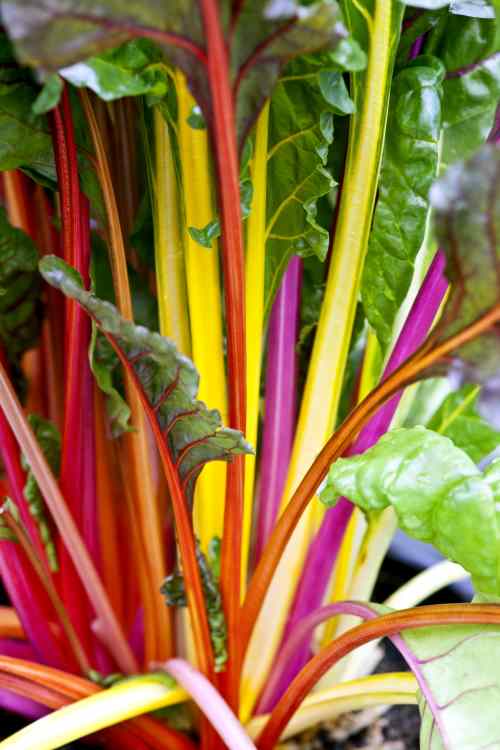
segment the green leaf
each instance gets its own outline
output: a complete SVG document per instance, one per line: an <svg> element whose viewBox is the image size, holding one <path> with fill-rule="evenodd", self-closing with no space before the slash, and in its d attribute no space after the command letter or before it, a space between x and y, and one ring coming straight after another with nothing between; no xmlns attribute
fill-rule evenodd
<svg viewBox="0 0 500 750"><path fill-rule="evenodd" d="M10 225L5 210L0 206L0 342L6 353L8 360L16 369L22 354L34 346L40 334L41 318L41 285L38 270L38 252L32 240L22 231Z"/></svg>
<svg viewBox="0 0 500 750"><path fill-rule="evenodd" d="M421 427L393 430L380 439L378 443L362 455L338 460L331 467L322 501L331 506L337 496L346 496L368 514L377 513L389 506L394 507L401 529L414 538L432 544L445 556L459 563L471 573L475 585L480 592L493 595L500 595L500 531L497 505L500 498L497 477L500 461L492 463L483 474L465 452L456 447L450 439Z"/></svg>
<svg viewBox="0 0 500 750"><path fill-rule="evenodd" d="M216 537L210 541L208 559L201 550L197 542L196 554L201 577L214 655L214 664L216 673L223 670L228 658L227 647L227 631L221 596L218 584L220 561L220 539ZM160 589L164 595L168 606L187 607L187 601L183 576L179 571L167 576Z"/></svg>
<svg viewBox="0 0 500 750"><path fill-rule="evenodd" d="M500 95L500 57L498 33L498 23L491 20L485 20L455 16L448 19L438 52L448 71L443 87L443 127L442 162L444 166L469 157L485 142L494 123L496 109Z"/></svg>
<svg viewBox="0 0 500 750"><path fill-rule="evenodd" d="M205 248L211 249L213 239L220 237L221 231L219 218L216 218L210 222L204 227L200 229L193 227L189 227L188 231L193 240Z"/></svg>
<svg viewBox="0 0 500 750"><path fill-rule="evenodd" d="M451 625L402 631L401 637L412 653L411 667L419 679L420 686L419 705L422 719L420 737L420 747L424 750L478 750L482 748L496 749L500 747L500 735L498 727L498 705L500 698L500 685L498 667L500 660L500 629L494 625Z"/></svg>
<svg viewBox="0 0 500 750"><path fill-rule="evenodd" d="M322 88L327 89L321 58L315 59L310 56L293 61L279 80L271 100L269 119L266 240L266 275L265 308L268 313L282 276L291 256L297 254L302 256L315 255L323 261L328 250L329 234L316 222L316 205L319 198L329 193L334 185L334 180L325 168L329 147L333 140L333 107L325 98Z"/></svg>
<svg viewBox="0 0 500 750"><path fill-rule="evenodd" d="M462 450L477 464L500 445L500 433L492 428L480 415L477 411L477 403L480 390L478 386L468 384L457 391L449 394L429 421L426 427L451 439L456 446Z"/></svg>
<svg viewBox="0 0 500 750"><path fill-rule="evenodd" d="M58 572L59 568L56 546L53 540L51 524L47 515L44 500L37 483L28 463L23 454L22 459L23 467L27 472L27 480L24 489L24 495L28 503L31 514L37 523L41 539L45 549L50 569L54 572ZM29 414L28 420L37 440L48 463L54 473L57 477L60 470L61 448L61 439L58 429L49 421L36 414Z"/></svg>
<svg viewBox="0 0 500 750"><path fill-rule="evenodd" d="M32 108L35 115L39 115L44 114L51 110L58 105L63 88L63 82L58 74L51 74L46 80L40 93L34 102Z"/></svg>
<svg viewBox="0 0 500 750"><path fill-rule="evenodd" d="M92 335L89 354L91 369L99 387L106 397L106 408L110 423L111 434L114 438L133 430L130 424L131 411L126 401L115 382L118 378L119 361L111 345L94 324L92 331Z"/></svg>
<svg viewBox="0 0 500 750"><path fill-rule="evenodd" d="M199 130L206 130L206 124L201 109L196 105L194 105L188 118L187 119L188 124L194 129Z"/></svg>
<svg viewBox="0 0 500 750"><path fill-rule="evenodd" d="M76 281L73 270L55 256L46 256L40 263L40 270L46 281L80 303L126 360L128 369L138 380L155 418L158 423L178 474L180 483L188 499L192 497L195 481L205 463L214 460L231 460L234 455L253 452L240 433L233 429L222 427L219 411L209 410L202 402L195 400L198 390L199 376L191 361L179 353L172 341L123 319L113 305L84 290L80 279Z"/></svg>
<svg viewBox="0 0 500 750"><path fill-rule="evenodd" d="M419 57L397 75L394 81L391 94L387 131L379 188L379 193L362 281L362 296L365 312L384 352L392 340L393 328L398 312L408 292L413 276L416 258L424 240L429 214L429 190L437 174L441 116L442 83L445 70L438 59L430 57Z"/></svg>
<svg viewBox="0 0 500 750"><path fill-rule="evenodd" d="M150 39L140 38L127 42L112 50L60 70L60 74L73 85L79 87L88 87L104 100L109 101L127 96L150 95L161 98L165 96L169 87L168 69L164 61L163 53Z"/></svg>
<svg viewBox="0 0 500 750"><path fill-rule="evenodd" d="M437 330L436 339L440 341L462 330L493 308L498 305L500 293L499 269L500 247L498 240L500 233L500 148L492 144L487 144L468 162L453 165L442 179L435 183L431 191L431 201L435 211L435 223L437 238L442 248L446 250L448 257L447 272L453 285ZM482 335L461 347L455 354L455 366L462 375L473 382L493 384L493 378L498 370L497 325ZM488 393L484 388L479 400L483 403L483 392Z"/></svg>
<svg viewBox="0 0 500 750"><path fill-rule="evenodd" d="M450 12L454 14L489 19L494 18L494 9L490 0L402 0L405 4L430 10L439 9L449 6Z"/></svg>

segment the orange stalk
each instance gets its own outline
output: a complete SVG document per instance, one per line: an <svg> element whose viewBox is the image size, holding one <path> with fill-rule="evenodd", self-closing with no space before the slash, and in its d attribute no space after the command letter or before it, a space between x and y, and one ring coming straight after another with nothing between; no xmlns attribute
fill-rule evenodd
<svg viewBox="0 0 500 750"><path fill-rule="evenodd" d="M26 637L20 621L15 610L11 607L4 606L0 606L0 637L5 638L11 638L20 640L24 640Z"/></svg>

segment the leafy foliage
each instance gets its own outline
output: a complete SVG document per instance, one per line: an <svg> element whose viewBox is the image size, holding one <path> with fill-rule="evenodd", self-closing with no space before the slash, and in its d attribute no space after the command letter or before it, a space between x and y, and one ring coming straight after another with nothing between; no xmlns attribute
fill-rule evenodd
<svg viewBox="0 0 500 750"><path fill-rule="evenodd" d="M500 530L497 507L500 487L498 480L500 461L495 461L482 473L466 453L455 446L450 439L421 427L410 428L393 430L380 439L376 445L361 455L336 461L332 466L321 499L328 505L335 504L337 496L346 496L368 514L377 513L389 506L394 507L400 527L412 537L433 544L442 554L459 563L470 572L478 591L495 596L500 593L499 565L500 561Z"/></svg>
<svg viewBox="0 0 500 750"><path fill-rule="evenodd" d="M448 255L448 273L453 284L438 330L437 338L442 340L465 328L497 305L500 299L499 258L500 247L498 243L500 224L500 149L492 144L484 146L470 161L452 166L443 178L434 185L431 191L431 202L435 210L435 222L437 239ZM457 353L462 361L457 367L474 382L485 382L495 374L497 369L497 324L484 335L460 348Z"/></svg>
<svg viewBox="0 0 500 750"><path fill-rule="evenodd" d="M442 83L444 75L443 65L436 58L419 57L398 74L393 82L384 155L379 185L379 196L374 216L373 228L370 237L362 284L362 294L364 309L384 351L390 343L395 319L410 287L416 258L425 236L429 212L429 190L437 174L441 118Z"/></svg>
<svg viewBox="0 0 500 750"><path fill-rule="evenodd" d="M38 254L34 243L24 232L11 226L4 209L0 207L0 343L13 367L17 368L21 354L34 346L40 333L41 315L40 293L41 289L40 278L37 270Z"/></svg>
<svg viewBox="0 0 500 750"><path fill-rule="evenodd" d="M51 570L56 573L59 568L56 548L52 535L51 524L46 514L45 505L43 498L35 478L24 456L23 457L23 466L27 472L27 480L24 490L24 494L29 506L31 514L36 520ZM57 428L49 421L35 414L31 414L28 418L30 425L50 467L56 476L59 474L61 453L61 439Z"/></svg>
<svg viewBox="0 0 500 750"><path fill-rule="evenodd" d="M219 538L214 538L209 545L208 559L197 544L196 554L202 582L213 649L216 673L222 671L227 661L227 632L221 596L218 583L220 572L220 542ZM164 595L168 606L187 607L187 601L183 576L178 571L167 577L162 585L161 591Z"/></svg>
<svg viewBox="0 0 500 750"><path fill-rule="evenodd" d="M62 261L52 256L46 256L40 263L40 270L46 281L80 303L95 320L97 324L122 351L142 386L163 433L187 496L191 498L196 479L205 463L212 460L231 460L234 455L251 452L251 448L244 440L240 432L229 428L221 427L220 414L215 410L210 410L201 402L196 400L199 377L191 361L178 352L173 342L145 328L123 319L113 305L84 290L79 275Z"/></svg>

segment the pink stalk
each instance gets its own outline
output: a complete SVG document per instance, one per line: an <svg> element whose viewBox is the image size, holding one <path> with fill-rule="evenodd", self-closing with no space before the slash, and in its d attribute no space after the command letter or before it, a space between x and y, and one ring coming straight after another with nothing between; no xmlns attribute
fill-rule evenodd
<svg viewBox="0 0 500 750"><path fill-rule="evenodd" d="M209 720L226 745L231 750L256 750L255 746L226 702L212 684L197 670L187 662L181 659L170 659L162 666L189 694Z"/></svg>
<svg viewBox="0 0 500 750"><path fill-rule="evenodd" d="M279 290L272 308L269 325L266 382L266 398L262 456L260 469L259 512L256 539L255 562L257 562L272 530L278 511L285 483L292 446L296 416L297 384L297 366L296 347L298 335L301 284L302 278L302 260L297 257L292 257L285 273Z"/></svg>
<svg viewBox="0 0 500 750"><path fill-rule="evenodd" d="M320 606L326 592L328 581L354 507L347 498L341 498L335 507L326 513L322 524L309 549L307 558L285 631L278 660L291 631L307 614ZM436 316L447 289L447 282L444 276L445 255L439 250L429 269L393 351L383 375L383 380L402 364L424 341ZM388 430L402 394L397 394L379 410L361 432L346 455L361 454L376 442ZM258 705L258 713L266 712L272 709L293 678L307 661L309 654L309 642L305 642L295 653L274 692L267 690Z"/></svg>
<svg viewBox="0 0 500 750"><path fill-rule="evenodd" d="M29 699L4 689L0 689L0 708L7 712L19 715L30 721L35 721L48 713L48 709Z"/></svg>

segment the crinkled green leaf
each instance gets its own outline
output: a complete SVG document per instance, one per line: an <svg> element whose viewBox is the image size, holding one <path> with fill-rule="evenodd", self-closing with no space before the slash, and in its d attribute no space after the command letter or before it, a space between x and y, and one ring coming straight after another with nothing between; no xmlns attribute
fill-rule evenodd
<svg viewBox="0 0 500 750"><path fill-rule="evenodd" d="M500 44L498 22L490 20L452 16L447 19L445 31L437 51L448 71L443 86L443 126L442 161L443 167L456 161L468 158L486 141L494 122L496 109L500 96Z"/></svg>
<svg viewBox="0 0 500 750"><path fill-rule="evenodd" d="M98 385L106 397L106 408L110 423L111 433L114 438L133 429L130 424L130 408L115 382L119 368L119 361L111 345L95 325L93 329L90 350L90 362L92 371Z"/></svg>
<svg viewBox="0 0 500 750"><path fill-rule="evenodd" d="M500 432L492 428L490 424L483 419L477 410L477 404L480 387L469 384L447 396L427 424L426 427L451 439L456 446L462 450L477 464L500 445Z"/></svg>
<svg viewBox="0 0 500 750"><path fill-rule="evenodd" d="M63 89L63 81L57 73L49 75L45 82L41 91L34 102L32 107L34 114L39 115L44 114L51 110L58 105Z"/></svg>
<svg viewBox="0 0 500 750"><path fill-rule="evenodd" d="M41 304L40 300L41 286L38 270L38 253L32 240L22 231L10 225L5 210L0 206L0 342L10 362L16 367L23 352L34 346L40 333L41 317Z"/></svg>
<svg viewBox="0 0 500 750"><path fill-rule="evenodd" d="M207 615L214 655L214 664L216 672L222 671L227 661L227 631L221 596L218 584L218 571L220 564L220 540L216 537L210 541L208 560L197 543L196 554L206 603ZM167 577L161 587L161 591L165 597L167 605L171 606L186 607L187 603L183 576L178 571Z"/></svg>
<svg viewBox="0 0 500 750"><path fill-rule="evenodd" d="M200 229L193 227L188 228L189 233L193 240L205 248L212 249L212 240L220 237L221 230L220 225L220 220L217 218L208 223L206 226Z"/></svg>
<svg viewBox="0 0 500 750"><path fill-rule="evenodd" d="M465 452L455 446L450 439L422 427L415 427L410 429L401 428L387 433L377 444L361 455L336 461L331 467L322 500L330 505L338 496L346 496L367 513L379 512L390 505L394 508L401 528L412 537L434 545L443 555L459 563L470 572L477 589L485 594L500 595L500 530L498 508L500 484L497 479L500 461L493 462L483 474Z"/></svg>
<svg viewBox="0 0 500 750"><path fill-rule="evenodd" d="M379 188L379 193L362 281L362 296L365 312L384 352L392 340L393 328L398 312L408 292L413 276L416 258L424 239L430 211L428 193L437 174L441 116L441 103L444 68L438 59L430 57L419 57L397 75L392 87L386 139Z"/></svg>
<svg viewBox="0 0 500 750"><path fill-rule="evenodd" d="M474 322L500 302L500 147L488 143L470 161L451 166L446 175L435 184L431 191L431 201L435 211L435 224L438 241L448 254L447 271L452 282L451 290L436 334L439 340L445 339ZM473 340L456 351L456 365L472 382L493 384L493 379L498 370L498 323L479 338ZM484 399L481 392L480 403Z"/></svg>
<svg viewBox="0 0 500 750"><path fill-rule="evenodd" d="M31 514L37 523L41 539L45 549L50 568L53 572L57 572L59 568L56 548L53 538L50 520L46 512L45 503L33 473L26 459L22 456L23 467L27 472L27 480L24 489L24 495L28 503ZM61 447L61 439L58 429L49 421L36 414L29 414L28 420L36 438L48 463L54 474L58 476L60 469Z"/></svg>
<svg viewBox="0 0 500 750"><path fill-rule="evenodd" d="M167 92L169 85L167 68L161 51L150 39L140 38L127 42L112 50L59 70L60 74L74 86L91 88L100 98L109 101L124 97L150 94L156 97L163 97Z"/></svg>
<svg viewBox="0 0 500 750"><path fill-rule="evenodd" d="M134 371L155 414L187 496L191 498L196 478L206 462L213 460L231 460L234 455L252 452L241 433L233 429L222 427L219 411L209 410L202 402L195 400L198 390L199 376L191 361L178 352L173 342L145 328L123 319L113 305L84 290L81 281L76 281L71 269L61 260L53 256L46 256L40 263L40 270L46 281L70 297L77 300L123 353L128 361L128 367Z"/></svg>
<svg viewBox="0 0 500 750"><path fill-rule="evenodd" d="M3 515L7 513L11 515L15 521L19 523L20 519L20 515L17 507L13 501L9 498L5 498L0 508L0 541L18 542L15 534L3 520Z"/></svg>

